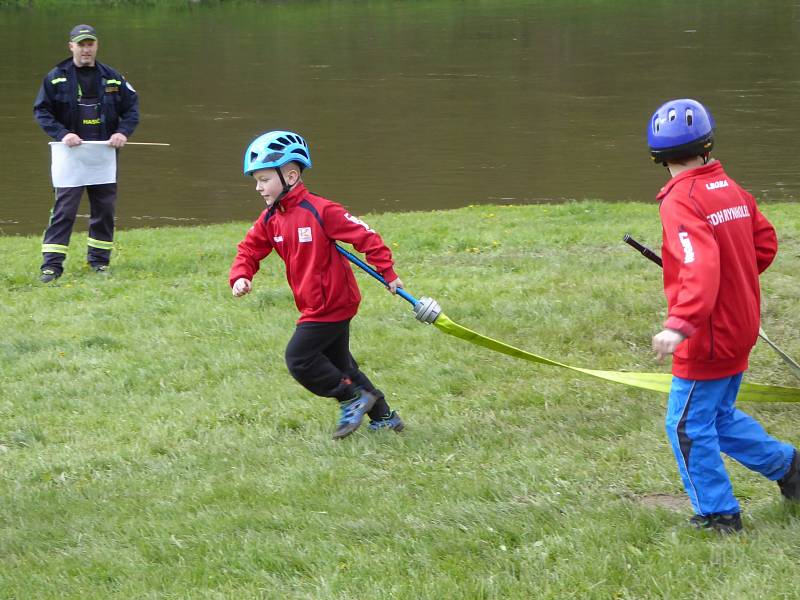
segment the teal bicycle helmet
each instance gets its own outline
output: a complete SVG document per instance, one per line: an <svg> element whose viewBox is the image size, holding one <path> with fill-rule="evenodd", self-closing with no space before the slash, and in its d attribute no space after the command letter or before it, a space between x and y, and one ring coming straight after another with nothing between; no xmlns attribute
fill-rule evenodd
<svg viewBox="0 0 800 600"><path fill-rule="evenodd" d="M285 164L293 161L298 163L302 169L311 167L312 165L308 146L303 137L296 133L285 131L271 131L261 135L251 142L245 153L243 171L245 175L249 175L256 171L269 168L274 168L278 169Z"/></svg>

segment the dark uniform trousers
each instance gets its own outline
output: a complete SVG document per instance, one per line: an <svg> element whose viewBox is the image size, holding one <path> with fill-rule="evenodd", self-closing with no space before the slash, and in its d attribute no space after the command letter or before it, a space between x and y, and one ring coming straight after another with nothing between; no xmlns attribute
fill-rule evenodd
<svg viewBox="0 0 800 600"><path fill-rule="evenodd" d="M72 231L84 189L88 192L90 207L87 260L92 267L108 265L113 244L115 206L117 194L117 183L102 184L67 188L55 188L55 204L52 210L49 224L44 236L42 249L43 259L42 269L53 269L59 274L63 272L63 263L66 257Z"/></svg>
<svg viewBox="0 0 800 600"><path fill-rule="evenodd" d="M372 420L387 416L390 411L383 393L375 387L359 367L349 350L349 320L337 322L302 322L297 325L295 332L286 348L285 358L288 369L293 377L304 387L316 395L335 398L340 401L345 401L354 397L359 387L377 396L374 407L368 413Z"/></svg>

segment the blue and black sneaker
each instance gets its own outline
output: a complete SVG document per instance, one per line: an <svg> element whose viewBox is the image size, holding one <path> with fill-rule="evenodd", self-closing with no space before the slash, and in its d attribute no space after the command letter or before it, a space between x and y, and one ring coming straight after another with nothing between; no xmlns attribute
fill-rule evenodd
<svg viewBox="0 0 800 600"><path fill-rule="evenodd" d="M725 514L718 513L706 515L695 515L689 519L690 525L697 529L710 529L723 534L735 533L742 530L742 523L740 513Z"/></svg>
<svg viewBox="0 0 800 600"><path fill-rule="evenodd" d="M360 425L367 412L371 410L376 401L376 397L365 390L360 390L357 396L348 401L340 402L340 407L341 413L337 428L333 435L333 439L341 439L353 433Z"/></svg>
<svg viewBox="0 0 800 600"><path fill-rule="evenodd" d="M404 422L396 411L392 411L388 416L376 420L372 420L369 425L369 430L373 431L377 431L385 429L390 429L400 433L404 428Z"/></svg>

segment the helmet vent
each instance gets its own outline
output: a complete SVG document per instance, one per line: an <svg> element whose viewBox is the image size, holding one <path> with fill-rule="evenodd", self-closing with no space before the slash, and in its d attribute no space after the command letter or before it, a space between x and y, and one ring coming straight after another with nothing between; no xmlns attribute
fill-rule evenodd
<svg viewBox="0 0 800 600"><path fill-rule="evenodd" d="M264 159L265 162L274 162L278 160L283 156L283 152L272 152L267 155Z"/></svg>
<svg viewBox="0 0 800 600"><path fill-rule="evenodd" d="M277 141L285 145L290 145L291 142L285 137L283 136L277 138Z"/></svg>
<svg viewBox="0 0 800 600"><path fill-rule="evenodd" d="M298 148L294 150L294 152L303 156L306 158L310 158L308 157L308 153L304 150L300 148Z"/></svg>
<svg viewBox="0 0 800 600"><path fill-rule="evenodd" d="M687 109L685 114L687 126L691 127L692 126L693 118L693 113L691 109Z"/></svg>
<svg viewBox="0 0 800 600"><path fill-rule="evenodd" d="M675 121L677 117L677 113L675 109L670 109L668 113L668 120L671 122Z"/></svg>
<svg viewBox="0 0 800 600"><path fill-rule="evenodd" d="M275 142L271 142L267 147L272 150L281 151L285 148L285 144L279 144Z"/></svg>

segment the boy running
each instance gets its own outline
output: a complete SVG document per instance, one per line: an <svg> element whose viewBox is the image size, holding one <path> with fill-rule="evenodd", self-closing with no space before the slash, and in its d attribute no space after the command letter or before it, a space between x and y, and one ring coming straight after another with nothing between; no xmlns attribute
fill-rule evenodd
<svg viewBox="0 0 800 600"><path fill-rule="evenodd" d="M339 240L352 244L385 279L390 293L404 286L394 270L391 252L376 232L340 205L309 192L300 178L304 169L312 165L307 143L299 134L286 131L272 131L259 136L247 148L244 158L244 174L254 176L257 191L265 199L266 208L238 246L238 252L230 270L229 282L234 296L239 297L252 291L252 278L258 270L260 261L274 250L285 263L286 275L300 314L295 331L286 349L285 358L290 373L301 385L318 396L335 398L339 403L341 413L333 438L340 439L352 434L360 425L365 414L370 415L370 430L390 429L399 432L405 427L399 415L388 406L384 396L360 370L349 349L349 323L357 312L361 297L353 272L346 258L335 249L335 242Z"/></svg>

